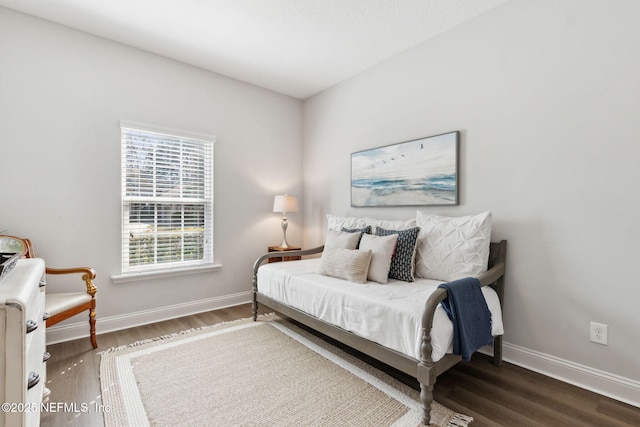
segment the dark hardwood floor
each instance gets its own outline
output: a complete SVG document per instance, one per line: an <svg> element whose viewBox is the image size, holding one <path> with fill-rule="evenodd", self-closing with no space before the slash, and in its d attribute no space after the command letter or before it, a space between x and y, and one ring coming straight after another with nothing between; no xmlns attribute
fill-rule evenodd
<svg viewBox="0 0 640 427"><path fill-rule="evenodd" d="M475 354L471 362L462 362L439 377L435 389L435 399L451 409L474 417L473 427L488 426L640 426L640 408L633 407L530 371L505 362L501 367L495 367L485 355ZM100 427L104 425L101 404L99 374L100 352L109 348L180 331L251 316L251 306L247 304L106 334L98 335L99 349L93 350L88 338L47 346L52 356L48 363L47 387L51 389L49 412L43 413L40 424L44 427L75 426L82 427ZM410 385L417 387L417 382L388 368L379 366ZM261 309L260 313L267 313L269 309ZM363 356L359 355L371 363L376 363Z"/></svg>

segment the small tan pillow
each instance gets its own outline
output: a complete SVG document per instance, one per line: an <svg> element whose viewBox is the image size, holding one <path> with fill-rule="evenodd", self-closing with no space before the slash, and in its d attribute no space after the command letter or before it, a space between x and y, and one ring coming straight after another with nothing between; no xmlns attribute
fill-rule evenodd
<svg viewBox="0 0 640 427"><path fill-rule="evenodd" d="M367 276L372 253L370 250L366 251L355 250L340 248L325 248L322 254L319 273L323 275L334 277L357 283L363 284L367 282Z"/></svg>

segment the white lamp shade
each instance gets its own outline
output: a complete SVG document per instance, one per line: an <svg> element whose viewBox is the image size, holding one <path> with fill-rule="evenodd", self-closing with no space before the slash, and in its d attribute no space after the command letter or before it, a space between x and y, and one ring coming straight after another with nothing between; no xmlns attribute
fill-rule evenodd
<svg viewBox="0 0 640 427"><path fill-rule="evenodd" d="M274 199L273 212L280 212L284 213L289 212L298 212L298 203L296 197L285 194L283 195L276 195Z"/></svg>

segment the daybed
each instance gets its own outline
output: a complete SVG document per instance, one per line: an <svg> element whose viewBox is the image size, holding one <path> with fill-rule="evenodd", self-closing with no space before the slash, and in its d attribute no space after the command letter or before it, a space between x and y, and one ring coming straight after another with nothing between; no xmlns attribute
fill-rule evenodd
<svg viewBox="0 0 640 427"><path fill-rule="evenodd" d="M281 257L282 253L268 253L255 260L253 276L253 313L256 320L258 304L263 304L282 314L337 340L417 379L421 387L420 397L425 425L429 425L433 390L437 376L462 360L462 356L452 354L453 326L440 303L447 299L447 290L437 285L466 276L476 277L482 286L482 291L491 314L491 333L493 337L493 363L500 366L502 355L502 307L506 253L506 240L490 244L491 216L489 212L475 216L454 218L425 215L418 212L417 221L385 221L368 218L348 218L328 216L329 227L326 245L307 250L291 251L286 255L305 257L301 260L262 264L270 258ZM392 253L393 258L400 255L400 238L408 233L415 235L410 278L393 278L371 280L371 274L357 283L340 278L341 274L325 270L329 254L361 254L369 233L383 236L398 233ZM338 249L347 233L359 234L360 250ZM439 264L430 271L425 271L425 264ZM443 276L436 281L429 275ZM373 271L373 257L368 264Z"/></svg>

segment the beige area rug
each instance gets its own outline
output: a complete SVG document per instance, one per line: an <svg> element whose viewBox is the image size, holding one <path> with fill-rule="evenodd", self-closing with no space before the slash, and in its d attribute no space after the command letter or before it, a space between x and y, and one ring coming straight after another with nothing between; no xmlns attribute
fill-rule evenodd
<svg viewBox="0 0 640 427"><path fill-rule="evenodd" d="M417 391L309 333L274 315L265 315L257 322L246 319L136 343L102 352L100 374L103 403L111 409L104 413L106 427L179 426L358 426L422 426ZM434 402L432 409L432 426L466 426L472 419L452 411Z"/></svg>

